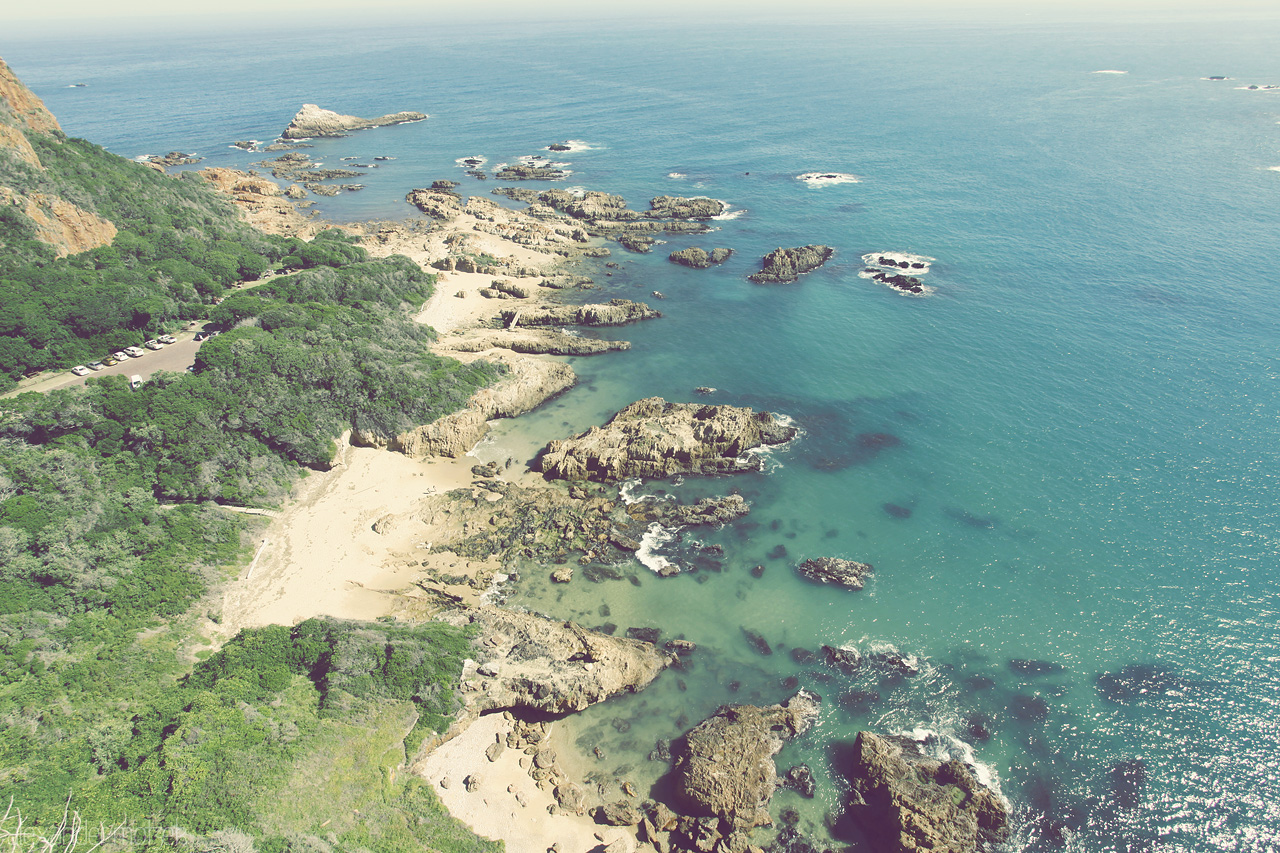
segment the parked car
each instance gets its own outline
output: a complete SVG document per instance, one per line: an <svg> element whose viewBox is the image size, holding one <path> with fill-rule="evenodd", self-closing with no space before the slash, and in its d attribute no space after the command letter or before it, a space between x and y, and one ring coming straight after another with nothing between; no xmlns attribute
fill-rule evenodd
<svg viewBox="0 0 1280 853"><path fill-rule="evenodd" d="M173 344L177 342L173 336L165 334L166 335L160 335L157 339L163 344Z"/></svg>
<svg viewBox="0 0 1280 853"><path fill-rule="evenodd" d="M130 376L130 387L135 390L139 388L144 382L143 378L139 375L135 374L135 375Z"/></svg>
<svg viewBox="0 0 1280 853"><path fill-rule="evenodd" d="M72 373L77 376L84 376L90 373L89 368L83 365L78 365L71 369Z"/></svg>
<svg viewBox="0 0 1280 853"><path fill-rule="evenodd" d="M194 342L201 342L208 338L209 334L203 331L198 333L194 337Z"/></svg>
<svg viewBox="0 0 1280 853"><path fill-rule="evenodd" d="M113 355L108 355L102 359L102 363L106 366L113 366L121 362Z"/></svg>
<svg viewBox="0 0 1280 853"><path fill-rule="evenodd" d="M144 345L147 349L154 350L159 350L163 348L164 344L161 343L157 340L153 339L145 342Z"/></svg>
<svg viewBox="0 0 1280 853"><path fill-rule="evenodd" d="M123 351L118 351L114 353L112 357L114 357L118 363L127 361L130 357L129 354Z"/></svg>
<svg viewBox="0 0 1280 853"><path fill-rule="evenodd" d="M95 371L99 371L105 369L106 365L102 362L98 361L93 361L95 362L91 362L87 365L89 369Z"/></svg>
<svg viewBox="0 0 1280 853"><path fill-rule="evenodd" d="M146 354L143 350L135 346L126 347L124 351L130 358L139 358Z"/></svg>

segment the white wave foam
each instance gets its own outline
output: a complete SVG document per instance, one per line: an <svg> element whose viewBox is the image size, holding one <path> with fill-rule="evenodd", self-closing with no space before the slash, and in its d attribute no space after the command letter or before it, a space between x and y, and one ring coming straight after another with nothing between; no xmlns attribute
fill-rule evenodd
<svg viewBox="0 0 1280 853"><path fill-rule="evenodd" d="M907 271L914 275L923 275L928 273L932 263L937 260L933 257L901 252L873 252L862 256L862 260L865 265ZM908 266L902 266L904 262ZM914 266L919 264L924 266Z"/></svg>
<svg viewBox="0 0 1280 853"><path fill-rule="evenodd" d="M1267 167L1268 170L1273 171L1280 172L1280 166L1275 166L1271 167Z"/></svg>
<svg viewBox="0 0 1280 853"><path fill-rule="evenodd" d="M563 144L568 146L570 152L574 152L592 150L598 150L598 146L593 145L585 141L581 140L569 139L571 140L565 140Z"/></svg>
<svg viewBox="0 0 1280 853"><path fill-rule="evenodd" d="M668 173L667 177L671 179L678 180L687 178L686 174L676 172Z"/></svg>
<svg viewBox="0 0 1280 853"><path fill-rule="evenodd" d="M1273 91L1280 90L1280 84L1250 84L1245 86L1233 87L1237 90L1250 91Z"/></svg>
<svg viewBox="0 0 1280 853"><path fill-rule="evenodd" d="M733 209L725 202L725 209L721 214L711 217L713 220L722 221L735 220L741 217L746 213L746 209Z"/></svg>
<svg viewBox="0 0 1280 853"><path fill-rule="evenodd" d="M1091 73L1098 74L1123 75L1128 74L1128 71L1123 70L1106 69L1102 70L1098 70Z"/></svg>
<svg viewBox="0 0 1280 853"><path fill-rule="evenodd" d="M982 784L1004 800L999 775L994 767L978 760L973 746L953 734L919 726L909 731L899 732L903 736L908 737L920 744L930 757L943 761L957 759L973 770L975 778Z"/></svg>
<svg viewBox="0 0 1280 853"><path fill-rule="evenodd" d="M136 162L146 162L154 155L146 154L142 154L144 155L138 155L132 159Z"/></svg>
<svg viewBox="0 0 1280 853"><path fill-rule="evenodd" d="M833 172L811 172L798 175L796 179L803 182L812 187L822 187L832 185L850 183L861 183L861 177L852 174Z"/></svg>
<svg viewBox="0 0 1280 853"><path fill-rule="evenodd" d="M641 539L641 546L636 552L636 559L643 565L655 573L675 567L673 563L666 558L655 553L658 548L673 541L679 528L665 529L657 522L652 522Z"/></svg>
<svg viewBox="0 0 1280 853"><path fill-rule="evenodd" d="M509 580L509 575L496 572L491 583L484 593L483 592L479 598L480 603L485 605L498 603L503 596L502 585Z"/></svg>
<svg viewBox="0 0 1280 853"><path fill-rule="evenodd" d="M630 505L641 501L652 500L654 496L646 495L636 496L634 493L635 489L644 484L641 478L632 478L624 481L619 488L619 495L625 505Z"/></svg>

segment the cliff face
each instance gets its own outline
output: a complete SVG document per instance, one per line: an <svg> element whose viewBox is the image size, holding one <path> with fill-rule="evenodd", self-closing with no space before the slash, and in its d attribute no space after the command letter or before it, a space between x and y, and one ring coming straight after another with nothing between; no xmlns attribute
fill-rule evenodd
<svg viewBox="0 0 1280 853"><path fill-rule="evenodd" d="M0 203L17 206L35 226L37 239L54 247L60 257L110 244L118 232L114 224L59 197L37 192L26 192L24 188L0 185ZM0 157L6 153L36 168L44 168L27 135L61 133L61 127L40 99L21 83L4 61L0 58Z"/></svg>

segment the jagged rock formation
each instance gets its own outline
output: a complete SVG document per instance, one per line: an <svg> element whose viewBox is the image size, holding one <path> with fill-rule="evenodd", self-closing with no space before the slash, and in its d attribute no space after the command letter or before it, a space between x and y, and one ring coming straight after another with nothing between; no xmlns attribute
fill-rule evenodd
<svg viewBox="0 0 1280 853"><path fill-rule="evenodd" d="M706 222L727 210L728 204L714 199L659 196L651 200L649 211L630 210L622 196L593 191L579 192L556 189L540 191L503 187L492 192L529 204L528 214L543 218L568 218L581 224L588 235L619 240L630 251L645 252L651 248L655 233L702 233L710 230Z"/></svg>
<svg viewBox="0 0 1280 853"><path fill-rule="evenodd" d="M460 197L455 193L447 189L433 187L429 189L413 189L406 196L406 201L418 208L422 212L436 219L449 220L463 213L464 206Z"/></svg>
<svg viewBox="0 0 1280 853"><path fill-rule="evenodd" d="M1007 806L997 795L980 784L964 764L955 760L943 762L924 756L916 742L907 738L879 736L865 731L857 734L850 765L843 769L853 783L848 811L878 853L922 853L927 850L966 853L984 849L1007 839L1009 834Z"/></svg>
<svg viewBox="0 0 1280 853"><path fill-rule="evenodd" d="M724 202L706 197L657 196L650 201L650 210L645 214L651 218L663 219L704 220L713 218L724 213L728 207Z"/></svg>
<svg viewBox="0 0 1280 853"><path fill-rule="evenodd" d="M191 165L202 161L204 158L194 155L176 151L172 151L164 155L152 155L147 158L148 162L163 168L184 165Z"/></svg>
<svg viewBox="0 0 1280 853"><path fill-rule="evenodd" d="M757 283L788 283L796 281L800 275L822 266L834 253L834 249L818 244L795 248L780 248L769 253L763 258L761 271L748 277L750 281Z"/></svg>
<svg viewBox="0 0 1280 853"><path fill-rule="evenodd" d="M508 375L494 385L476 392L469 401L466 408L391 438L363 433L353 433L352 442L369 446L384 446L415 457L461 457L472 449L488 432L488 421L497 418L514 417L532 409L574 385L576 377L569 365L558 362L523 358L502 359L510 369Z"/></svg>
<svg viewBox="0 0 1280 853"><path fill-rule="evenodd" d="M634 476L657 478L685 474L719 474L761 470L761 459L744 455L758 447L785 443L795 436L796 429L780 424L772 414L741 407L671 403L656 397L635 402L617 413L604 427L595 427L572 439L550 441L533 467L549 479L588 480L615 482Z"/></svg>
<svg viewBox="0 0 1280 853"><path fill-rule="evenodd" d="M621 326L649 319L662 317L661 313L642 303L624 299L614 299L606 304L591 304L575 306L537 306L519 310L518 326L562 326L573 325L599 327L606 326ZM508 325L517 312L513 309L502 312L501 318L504 325Z"/></svg>
<svg viewBox="0 0 1280 853"><path fill-rule="evenodd" d="M320 107L314 104L304 104L281 135L285 139L299 139L315 137L334 137L345 136L350 131L385 126L426 119L427 114L411 111L406 111L370 119L344 115Z"/></svg>
<svg viewBox="0 0 1280 853"><path fill-rule="evenodd" d="M443 342L448 349L457 352L482 352L489 349L507 349L517 353L585 356L630 349L630 342L587 338L547 329L525 332L518 329L509 332L471 331L450 338Z"/></svg>
<svg viewBox="0 0 1280 853"><path fill-rule="evenodd" d="M671 262L696 269L705 269L725 262L732 254L732 250L725 248L714 248L709 252L697 247L694 247L670 253L669 258Z"/></svg>
<svg viewBox="0 0 1280 853"><path fill-rule="evenodd" d="M863 589L865 576L871 572L873 568L870 564L830 557L821 557L806 560L796 566L797 573L806 578L824 584L831 584L854 590Z"/></svg>
<svg viewBox="0 0 1280 853"><path fill-rule="evenodd" d="M722 818L733 830L748 830L753 827L772 824L767 808L779 781L773 758L787 741L805 732L817 717L820 700L818 695L802 690L784 703L763 708L747 705L723 707L688 733L677 753L673 771L674 788L680 810L690 816Z"/></svg>
<svg viewBox="0 0 1280 853"><path fill-rule="evenodd" d="M41 165L38 156L25 136L25 131L46 134L61 133L61 127L51 112L46 108L41 99L29 90L12 72L4 61L0 58L0 150L11 151L22 160L37 167Z"/></svg>
<svg viewBox="0 0 1280 853"><path fill-rule="evenodd" d="M569 173L557 167L534 165L516 164L502 167L494 176L498 180L559 180L567 177Z"/></svg>
<svg viewBox="0 0 1280 853"><path fill-rule="evenodd" d="M268 168L273 176L283 180L312 182L335 179L347 179L361 176L367 173L341 168L317 168L316 162L308 154L291 151L278 157L256 162L252 165Z"/></svg>
<svg viewBox="0 0 1280 853"><path fill-rule="evenodd" d="M467 665L462 678L462 697L472 715L504 709L551 714L573 713L621 692L636 692L651 683L676 657L646 642L600 634L570 622L557 622L540 616L484 607L454 613L448 620L479 627L478 660Z"/></svg>
<svg viewBox="0 0 1280 853"><path fill-rule="evenodd" d="M660 522L664 527L713 525L720 526L747 515L751 505L740 495L702 498L695 504L680 504L672 500L647 500L634 502L627 507L628 514L637 521L645 523Z"/></svg>
<svg viewBox="0 0 1280 853"><path fill-rule="evenodd" d="M320 228L310 222L283 196L296 197L302 192L300 187L296 192L283 191L273 181L241 171L217 167L206 167L197 173L219 192L229 196L243 217L254 226L268 233L307 238L314 235Z"/></svg>

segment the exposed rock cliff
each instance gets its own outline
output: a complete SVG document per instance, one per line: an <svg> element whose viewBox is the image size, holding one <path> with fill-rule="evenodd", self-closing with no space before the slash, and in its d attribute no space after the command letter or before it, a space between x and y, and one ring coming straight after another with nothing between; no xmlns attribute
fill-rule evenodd
<svg viewBox="0 0 1280 853"><path fill-rule="evenodd" d="M386 446L414 457L430 457L434 456L461 457L471 450L488 432L488 421L495 418L514 417L530 410L574 385L576 378L571 368L565 363L525 358L508 357L503 360L510 369L508 375L491 387L482 389L472 396L466 408L389 439L365 434L353 434L353 442L374 446Z"/></svg>
<svg viewBox="0 0 1280 853"><path fill-rule="evenodd" d="M763 258L761 271L748 277L750 281L757 283L788 283L796 281L800 275L822 266L834 253L834 249L818 244L795 248L780 248L769 253Z"/></svg>
<svg viewBox="0 0 1280 853"><path fill-rule="evenodd" d="M320 107L314 104L304 104L281 136L286 139L345 136L350 131L391 125L421 120L429 117L425 113L406 111L370 119L344 115Z"/></svg>
<svg viewBox="0 0 1280 853"><path fill-rule="evenodd" d="M463 697L469 709L476 713L510 709L560 715L579 711L621 692L636 692L651 683L676 657L646 642L604 635L570 622L557 622L540 616L485 607L461 612L450 617L450 621L470 623L480 628L481 641L477 649L478 661L467 666L463 674Z"/></svg>
<svg viewBox="0 0 1280 853"><path fill-rule="evenodd" d="M36 239L52 246L60 257L85 251L102 246L110 245L117 233L117 228L113 223L93 213L88 212L61 198L40 193L21 194L8 187L0 186L0 204L11 204L20 207L22 211L36 225Z"/></svg>
<svg viewBox="0 0 1280 853"><path fill-rule="evenodd" d="M549 479L588 480L611 482L637 476L655 478L686 474L716 474L760 470L762 463L758 457L744 455L753 448L784 443L794 437L797 430L780 424L772 414L739 407L672 403L656 397L635 402L617 413L604 427L594 427L575 438L551 441L533 466Z"/></svg>
<svg viewBox="0 0 1280 853"><path fill-rule="evenodd" d="M673 771L674 787L681 811L690 815L721 818L737 830L772 824L767 808L779 781L773 758L787 741L805 732L817 718L820 700L818 695L802 690L786 702L764 708L747 705L723 707L688 733L677 753Z"/></svg>
<svg viewBox="0 0 1280 853"><path fill-rule="evenodd" d="M309 238L319 230L318 226L308 220L286 197L298 196L298 192L283 191L274 181L241 171L218 167L207 167L197 173L216 190L228 196L249 223L268 233Z"/></svg>
<svg viewBox="0 0 1280 853"><path fill-rule="evenodd" d="M41 99L29 90L13 73L4 61L0 58L0 121L15 126L20 130L44 133L61 132L61 127L51 112L46 108Z"/></svg>
<svg viewBox="0 0 1280 853"><path fill-rule="evenodd" d="M941 762L924 756L917 744L908 738L879 736L865 731L857 734L850 765L843 769L853 783L848 811L879 853L916 853L920 851L943 851L961 853L980 850L1006 839L1009 834L1007 808L998 796L980 784L966 766L958 761Z"/></svg>

